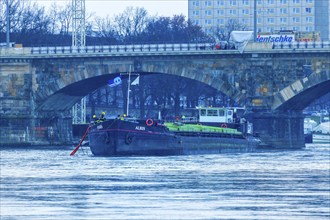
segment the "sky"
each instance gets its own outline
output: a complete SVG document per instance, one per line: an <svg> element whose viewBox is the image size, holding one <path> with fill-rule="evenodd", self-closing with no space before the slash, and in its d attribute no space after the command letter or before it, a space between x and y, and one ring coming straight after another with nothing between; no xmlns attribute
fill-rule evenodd
<svg viewBox="0 0 330 220"><path fill-rule="evenodd" d="M188 15L188 0L85 0L86 12L88 14L95 12L95 16L104 18L108 15L111 17L124 11L126 7L132 6L135 7L142 7L147 10L149 15L168 16L172 17L174 15L178 15L182 14L187 17ZM55 2L58 5L65 5L72 2L72 0L32 0L32 2L36 2L40 5L49 6Z"/></svg>

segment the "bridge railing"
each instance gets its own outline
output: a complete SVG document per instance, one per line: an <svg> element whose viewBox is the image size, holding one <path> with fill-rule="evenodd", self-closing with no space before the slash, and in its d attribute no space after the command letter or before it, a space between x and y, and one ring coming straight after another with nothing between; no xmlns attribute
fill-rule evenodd
<svg viewBox="0 0 330 220"><path fill-rule="evenodd" d="M312 41L308 42L292 42L274 43L273 45L273 49L321 49L323 48L330 49L330 42L328 41Z"/></svg>
<svg viewBox="0 0 330 220"><path fill-rule="evenodd" d="M76 47L66 46L44 47L8 48L0 48L0 56L11 56L24 55L28 56L32 55L61 54L65 55L84 54L98 54L102 53L104 54L147 53L170 52L174 52L213 51L230 51L233 53L237 52L237 48L228 45L220 48L213 43L182 43L178 44L141 44L119 45L108 45L90 46ZM322 50L326 49L330 49L330 41L321 41L319 42L302 42L266 43L248 43L249 49L245 52L284 50L307 50L318 49Z"/></svg>
<svg viewBox="0 0 330 220"><path fill-rule="evenodd" d="M105 53L128 52L146 52L169 51L191 51L206 50L210 50L215 49L214 44L208 43L197 43L191 44L185 43L187 44L143 44L121 45L103 45L93 46L73 47L69 46L51 47L31 47L31 54L57 54L78 53Z"/></svg>

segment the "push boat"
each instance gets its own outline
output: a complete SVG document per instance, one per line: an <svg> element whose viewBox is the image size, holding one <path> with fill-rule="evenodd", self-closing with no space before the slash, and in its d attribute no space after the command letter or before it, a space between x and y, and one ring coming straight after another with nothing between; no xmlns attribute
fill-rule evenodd
<svg viewBox="0 0 330 220"><path fill-rule="evenodd" d="M237 116L239 109L231 108L198 108L198 117L184 117L179 120L178 119L172 122L165 122L161 120L154 120L150 118L144 120L128 117L119 117L92 124L88 132L89 146L91 151L94 156L117 156L150 155L154 156L173 155L208 154L235 152L254 152L260 143L260 140L252 135L252 124Z"/></svg>

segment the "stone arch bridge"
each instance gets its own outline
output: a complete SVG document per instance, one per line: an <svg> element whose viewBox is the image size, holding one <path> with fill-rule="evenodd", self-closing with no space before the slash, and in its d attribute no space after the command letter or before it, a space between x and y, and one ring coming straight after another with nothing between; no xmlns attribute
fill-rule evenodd
<svg viewBox="0 0 330 220"><path fill-rule="evenodd" d="M68 47L48 48L14 48L1 50L0 67L0 93L2 129L13 126L19 118L25 118L24 128L31 124L35 126L35 118L42 118L50 112L62 112L68 110L84 96L102 86L107 84L108 80L121 73L127 73L132 66L132 71L141 74L170 74L196 80L206 84L224 93L237 102L247 107L251 113L248 117L253 121L255 130L264 142L274 147L293 148L300 148L304 146L303 131L303 119L302 110L316 99L330 92L330 47L310 48L302 48L292 47L276 49L267 47L248 48L242 53L235 50L215 50L208 45L195 44L191 45L166 45L156 46L152 45L126 46L107 46L79 48L71 48L67 51ZM67 140L69 136L62 135L60 139ZM64 133L69 133L70 125Z"/></svg>

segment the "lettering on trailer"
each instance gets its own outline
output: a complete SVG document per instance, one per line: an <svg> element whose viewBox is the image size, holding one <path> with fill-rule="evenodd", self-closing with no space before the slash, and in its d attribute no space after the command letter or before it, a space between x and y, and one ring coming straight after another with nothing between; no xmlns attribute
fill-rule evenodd
<svg viewBox="0 0 330 220"><path fill-rule="evenodd" d="M257 42L291 42L295 41L295 36L293 35L258 35L257 38Z"/></svg>

